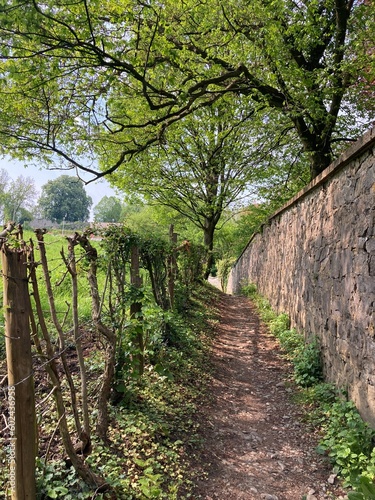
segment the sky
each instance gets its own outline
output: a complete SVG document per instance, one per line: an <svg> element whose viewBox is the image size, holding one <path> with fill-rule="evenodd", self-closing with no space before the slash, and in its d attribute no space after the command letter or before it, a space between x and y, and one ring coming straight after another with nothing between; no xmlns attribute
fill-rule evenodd
<svg viewBox="0 0 375 500"><path fill-rule="evenodd" d="M35 185L40 195L42 186L50 180L53 180L62 175L75 175L75 171L48 170L44 168L37 168L36 166L32 165L25 167L23 163L6 157L7 158L0 158L0 169L6 170L11 178L14 180L20 176L33 178ZM92 198L93 202L92 208L105 196L116 196L116 193L105 180L100 180L84 186L87 194Z"/></svg>

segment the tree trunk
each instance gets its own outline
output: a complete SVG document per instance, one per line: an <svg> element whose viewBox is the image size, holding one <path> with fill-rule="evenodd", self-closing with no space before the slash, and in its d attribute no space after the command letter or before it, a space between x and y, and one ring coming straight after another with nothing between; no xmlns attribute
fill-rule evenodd
<svg viewBox="0 0 375 500"><path fill-rule="evenodd" d="M312 180L325 170L329 166L332 161L332 156L330 152L326 151L315 151L310 153L310 176Z"/></svg>
<svg viewBox="0 0 375 500"><path fill-rule="evenodd" d="M26 249L10 249L5 244L2 248L2 263L4 290L3 300L4 306L6 346L9 392L9 425L11 434L10 476L12 500L34 500L36 496L35 463L37 449L34 387L32 371L31 340L29 318L29 302L27 272L27 254Z"/></svg>
<svg viewBox="0 0 375 500"><path fill-rule="evenodd" d="M133 359L134 367L134 371L137 376L142 376L144 369L144 345L142 324L141 320L142 302L137 301L130 304L130 313L131 319L137 321L136 329L135 331L134 346L136 350L136 354ZM138 289L142 286L142 280L139 274L139 252L138 247L134 246L133 245L131 253L131 282L132 286Z"/></svg>
<svg viewBox="0 0 375 500"><path fill-rule="evenodd" d="M62 251L60 251L71 277L72 281L72 301L73 325L75 344L79 366L81 381L81 399L83 423L83 430L90 441L90 434L91 436L90 428L89 409L87 385L87 376L79 327L78 304L78 285L77 270L75 252L75 246L79 243L74 239L68 237L68 260L66 260Z"/></svg>
<svg viewBox="0 0 375 500"><path fill-rule="evenodd" d="M204 274L204 279L207 280L211 272L212 268L214 264L213 245L214 241L214 233L216 225L215 221L212 219L206 219L205 223L204 232L204 245L206 249L207 255L206 266Z"/></svg>
<svg viewBox="0 0 375 500"><path fill-rule="evenodd" d="M116 353L116 334L104 324L101 319L101 309L99 291L97 277L97 258L98 260L97 250L91 244L86 235L80 235L76 233L75 238L85 251L90 264L87 277L89 283L92 302L92 318L95 326L99 334L103 335L107 343L105 358L105 366L103 374L101 386L98 399L98 414L96 430L99 436L104 442L108 441L107 435L108 427L108 402L113 381Z"/></svg>
<svg viewBox="0 0 375 500"><path fill-rule="evenodd" d="M327 128L325 122L320 124L314 132L311 132L302 116L294 116L292 119L298 135L302 143L304 151L309 155L310 167L310 181L316 177L324 170L328 167L332 160L331 141L333 126L335 122L335 118L331 116L330 126ZM329 120L327 116L325 120Z"/></svg>

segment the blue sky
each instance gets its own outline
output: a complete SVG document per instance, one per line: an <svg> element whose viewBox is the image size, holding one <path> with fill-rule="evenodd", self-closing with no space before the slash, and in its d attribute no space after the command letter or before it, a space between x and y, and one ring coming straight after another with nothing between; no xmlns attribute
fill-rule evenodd
<svg viewBox="0 0 375 500"><path fill-rule="evenodd" d="M50 180L53 180L62 175L74 175L75 171L48 170L44 168L38 169L36 166L32 165L25 167L23 163L11 159L6 157L7 158L0 158L0 169L5 169L13 180L20 176L34 178L35 185L40 195L41 187ZM116 196L116 192L109 186L108 182L104 180L93 182L85 186L85 189L88 195L92 198L94 207L104 196Z"/></svg>

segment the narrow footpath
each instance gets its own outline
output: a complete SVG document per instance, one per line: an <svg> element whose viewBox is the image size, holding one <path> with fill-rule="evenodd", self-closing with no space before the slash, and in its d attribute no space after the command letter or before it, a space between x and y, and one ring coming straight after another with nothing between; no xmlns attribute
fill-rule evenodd
<svg viewBox="0 0 375 500"><path fill-rule="evenodd" d="M220 322L212 354L214 370L214 377L210 393L212 397L211 403L201 409L201 433L205 443L199 459L202 469L202 475L196 487L193 498L207 500L314 500L346 498L336 481L332 485L328 480L333 481L329 464L315 452L318 439L303 421L301 408L292 401L292 390L286 382L291 369L280 353L277 343L260 321L249 299L242 297L222 294L220 302Z"/></svg>

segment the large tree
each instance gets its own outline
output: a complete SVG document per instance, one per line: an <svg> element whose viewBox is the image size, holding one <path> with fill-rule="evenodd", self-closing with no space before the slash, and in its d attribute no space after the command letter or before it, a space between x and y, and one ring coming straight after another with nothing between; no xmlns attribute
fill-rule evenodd
<svg viewBox="0 0 375 500"><path fill-rule="evenodd" d="M257 115L257 110L250 106L244 109L228 97L209 107L205 107L168 128L159 144L150 146L147 152L137 156L117 170L112 177L113 184L127 193L143 196L148 201L170 207L187 218L203 232L203 239L207 252L207 278L213 263L214 235L219 223L225 223L223 215L227 209L249 193L250 184L257 181L267 167L259 158L261 123L253 118Z"/></svg>
<svg viewBox="0 0 375 500"><path fill-rule="evenodd" d="M5 223L11 221L23 223L25 220L29 220L33 215L29 212L34 209L37 192L34 181L31 177L18 176L16 180L12 180L6 170L2 169L0 172L0 211L2 222Z"/></svg>
<svg viewBox="0 0 375 500"><path fill-rule="evenodd" d="M93 209L94 219L95 222L119 222L121 217L123 206L119 199L113 196L104 196Z"/></svg>
<svg viewBox="0 0 375 500"><path fill-rule="evenodd" d="M92 204L92 199L86 192L81 181L72 176L66 175L62 175L56 179L48 181L42 188L42 192L39 201L39 207L44 218L59 222L66 221L68 222L87 221L89 217L89 210Z"/></svg>
<svg viewBox="0 0 375 500"><path fill-rule="evenodd" d="M24 2L9 0L0 9L1 95L0 130L3 148L18 156L53 162L60 158L65 167L89 171L95 178L114 171L135 154L162 140L166 129L201 106L209 105L229 92L282 112L298 136L301 144L310 159L311 176L315 176L329 164L338 141L357 138L358 132L356 98L362 87L373 81L373 53L369 44L374 34L374 3L353 0L253 0L208 0L197 3L190 0L165 0L161 2L145 2L138 0L104 1L95 0ZM115 159L111 153L114 145L118 154ZM101 161L102 171L98 170L97 158Z"/></svg>

